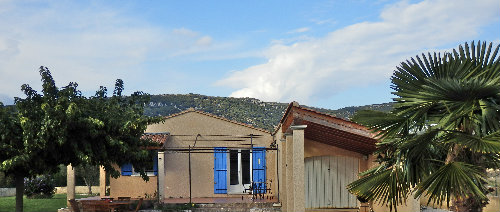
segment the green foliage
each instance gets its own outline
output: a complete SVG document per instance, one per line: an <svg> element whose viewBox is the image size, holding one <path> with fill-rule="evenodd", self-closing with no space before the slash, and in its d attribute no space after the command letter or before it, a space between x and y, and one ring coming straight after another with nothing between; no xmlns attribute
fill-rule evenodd
<svg viewBox="0 0 500 212"><path fill-rule="evenodd" d="M25 188L24 192L27 197L27 198L44 199L52 198L55 193L55 186L54 181L50 176L46 175L42 176L40 176L32 178L27 178L24 180Z"/></svg>
<svg viewBox="0 0 500 212"><path fill-rule="evenodd" d="M8 188L15 187L15 185L14 181L13 176L5 176L5 174L1 172L0 173L0 188Z"/></svg>
<svg viewBox="0 0 500 212"><path fill-rule="evenodd" d="M394 108L390 112L360 111L354 117L355 121L368 127L377 133L381 140L377 148L379 168L366 173L363 178L349 185L348 189L355 194L367 199L375 200L392 208L403 203L407 196L414 193L415 197L427 196L430 202L439 204L452 202L457 210L477 210L487 204L486 169L498 168L500 164L500 145L499 141L500 117L500 60L497 56L500 45L493 49L493 44L477 43L472 42L470 46L466 43L450 53L417 56L401 64L393 74L391 86L396 96L393 103Z"/></svg>
<svg viewBox="0 0 500 212"><path fill-rule="evenodd" d="M132 163L137 168L146 167L150 162L151 153L146 148L159 145L149 140L142 140L141 137L148 124L160 122L161 118L144 116L144 106L149 100L149 96L141 92L135 92L129 97L122 96L123 88L123 80L116 80L113 96L107 98L107 88L101 87L94 96L89 98L84 97L77 88L78 84L73 82L62 88L57 87L49 70L42 66L39 71L42 78L42 91L39 93L26 84L21 86L26 98L15 98L16 112L0 106L0 171L10 175L15 175L16 179L35 176L41 174L54 173L59 170L59 165L66 165L71 164L76 167L81 164L102 165L114 177L118 177L120 172L113 167L114 164ZM18 202L18 207L15 211L22 211L22 202ZM145 180L149 179L144 171L140 173ZM21 191L22 183L15 186Z"/></svg>
<svg viewBox="0 0 500 212"><path fill-rule="evenodd" d="M78 173L78 176L82 178L84 182L84 183L88 188L88 194L92 194L91 186L98 185L99 185L99 177L100 170L99 172L99 167L95 165L84 164L80 164L80 165L76 167L76 173Z"/></svg>
<svg viewBox="0 0 500 212"><path fill-rule="evenodd" d="M53 174L52 176L54 180L54 183L56 187L65 187L67 184L67 167L61 164L60 166L59 164L59 171ZM79 173L77 172L74 174L76 175ZM76 185L79 185L77 182ZM78 181L77 179L76 181Z"/></svg>

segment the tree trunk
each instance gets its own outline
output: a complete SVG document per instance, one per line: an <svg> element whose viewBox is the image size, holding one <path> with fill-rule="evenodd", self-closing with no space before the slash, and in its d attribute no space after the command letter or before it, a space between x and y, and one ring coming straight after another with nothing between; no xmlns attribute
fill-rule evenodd
<svg viewBox="0 0 500 212"><path fill-rule="evenodd" d="M458 144L454 144L450 149L447 154L447 157L445 161L445 164L448 164L455 161L455 159L459 153L462 149Z"/></svg>
<svg viewBox="0 0 500 212"><path fill-rule="evenodd" d="M88 194L91 195L92 193L92 188L91 190L92 185L89 183L89 179L88 181L85 177L84 180L84 181L88 188Z"/></svg>
<svg viewBox="0 0 500 212"><path fill-rule="evenodd" d="M23 212L23 203L24 185L24 175L20 174L16 174L15 176L16 192L16 212Z"/></svg>

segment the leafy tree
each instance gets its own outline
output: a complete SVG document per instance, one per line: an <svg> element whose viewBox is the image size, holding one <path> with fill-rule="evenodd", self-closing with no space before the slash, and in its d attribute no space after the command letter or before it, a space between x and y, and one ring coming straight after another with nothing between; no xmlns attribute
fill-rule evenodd
<svg viewBox="0 0 500 212"><path fill-rule="evenodd" d="M15 178L14 182L16 186L16 206L19 198L22 201L22 193L24 190L24 176L26 176L28 171L24 168L20 168L16 169L14 167L26 160L25 158L20 156L23 151L23 147L22 132L19 120L15 112L7 107L4 107L2 103L0 103L0 170L5 177ZM22 203L21 201L20 207L22 208Z"/></svg>
<svg viewBox="0 0 500 212"><path fill-rule="evenodd" d="M76 173L83 178L83 180L88 189L88 195L92 194L92 186L99 185L99 176L100 178L99 172L99 168L98 166L94 166L83 163L76 167Z"/></svg>
<svg viewBox="0 0 500 212"><path fill-rule="evenodd" d="M87 98L81 95L76 83L72 83L60 89L56 86L49 70L41 66L40 71L43 89L40 94L28 85L23 85L22 90L27 97L15 99L17 114L13 115L2 110L0 111L1 129L0 157L1 161L0 170L9 175L15 175L16 183L16 211L22 211L22 203L23 179L41 174L57 172L59 164L78 166L84 163L92 165L101 165L114 177L119 176L119 171L114 169L113 164L131 163L136 167L146 167L150 162L150 153L146 147L158 145L149 140L144 140L140 138L148 124L159 122L159 118L147 117L143 115L143 107L148 100L148 96L141 92L136 92L129 97L122 96L123 84L121 80L116 80L115 89L111 97L107 97L107 91L105 87L101 87L92 98ZM143 178L148 181L146 173L141 171Z"/></svg>
<svg viewBox="0 0 500 212"><path fill-rule="evenodd" d="M401 64L391 77L394 97L394 109L389 113L370 111L360 111L354 116L355 121L369 127L377 133L380 139L377 152L379 165L361 174L362 178L350 184L348 188L351 192L363 198L388 205L392 209L401 204L412 194L416 197L427 196L430 203L442 205L445 201L448 207L453 204L452 209L458 211L481 211L488 201L486 182L486 169L500 167L500 61L497 55L500 45L493 49L493 44L477 43L472 42L470 46L466 43L449 53L417 56Z"/></svg>

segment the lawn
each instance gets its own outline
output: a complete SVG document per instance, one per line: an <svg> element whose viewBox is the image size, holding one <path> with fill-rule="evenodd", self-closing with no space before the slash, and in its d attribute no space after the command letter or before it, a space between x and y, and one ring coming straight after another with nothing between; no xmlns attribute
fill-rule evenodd
<svg viewBox="0 0 500 212"><path fill-rule="evenodd" d="M66 207L66 194L55 194L52 199L28 199L24 196L24 212L55 212L61 208ZM0 212L11 212L15 211L15 197L0 197ZM87 197L87 195L76 195L77 200L79 198Z"/></svg>

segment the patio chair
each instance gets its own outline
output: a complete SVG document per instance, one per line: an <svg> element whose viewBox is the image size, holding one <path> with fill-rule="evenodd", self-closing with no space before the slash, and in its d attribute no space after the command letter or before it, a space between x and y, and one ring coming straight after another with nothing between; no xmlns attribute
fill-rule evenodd
<svg viewBox="0 0 500 212"><path fill-rule="evenodd" d="M69 199L71 200L67 200L70 202L71 208L73 212L80 212L80 209L78 205L78 201L77 203L75 199Z"/></svg>

